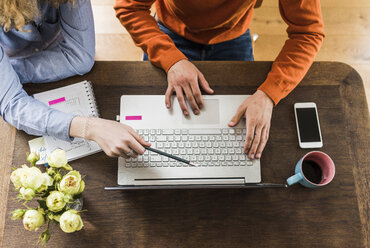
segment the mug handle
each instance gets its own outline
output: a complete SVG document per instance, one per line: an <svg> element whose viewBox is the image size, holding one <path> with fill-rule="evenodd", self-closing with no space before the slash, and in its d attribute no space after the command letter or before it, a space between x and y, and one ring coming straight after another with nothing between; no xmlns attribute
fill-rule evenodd
<svg viewBox="0 0 370 248"><path fill-rule="evenodd" d="M298 182L303 179L303 176L301 172L298 172L298 173L290 177L286 180L288 185L289 185L289 186L294 184Z"/></svg>

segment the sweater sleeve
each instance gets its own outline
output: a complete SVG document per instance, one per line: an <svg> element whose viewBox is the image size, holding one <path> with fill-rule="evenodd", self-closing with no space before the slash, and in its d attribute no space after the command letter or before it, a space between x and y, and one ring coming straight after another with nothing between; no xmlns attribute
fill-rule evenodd
<svg viewBox="0 0 370 248"><path fill-rule="evenodd" d="M323 24L319 0L279 0L279 6L280 12L283 19L288 25L287 31L288 35L288 39L274 62L270 71L264 83L258 88L263 91L277 104L280 100L288 95L298 84L303 78L312 64L315 57L321 46L324 36Z"/></svg>
<svg viewBox="0 0 370 248"><path fill-rule="evenodd" d="M180 51L176 47L171 38L160 30L156 21L150 14L150 8L155 0L116 0L115 8L117 17L130 34L136 46L140 47L144 52L148 54L149 60L155 65L161 68L167 72L173 64L187 57Z"/></svg>

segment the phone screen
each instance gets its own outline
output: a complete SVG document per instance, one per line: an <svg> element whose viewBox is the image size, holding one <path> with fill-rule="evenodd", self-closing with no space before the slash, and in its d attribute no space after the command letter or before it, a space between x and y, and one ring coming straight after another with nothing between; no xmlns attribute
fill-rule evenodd
<svg viewBox="0 0 370 248"><path fill-rule="evenodd" d="M298 125L300 136L301 143L302 142L320 142L320 136L318 122L315 108L296 108L296 112L298 121Z"/></svg>

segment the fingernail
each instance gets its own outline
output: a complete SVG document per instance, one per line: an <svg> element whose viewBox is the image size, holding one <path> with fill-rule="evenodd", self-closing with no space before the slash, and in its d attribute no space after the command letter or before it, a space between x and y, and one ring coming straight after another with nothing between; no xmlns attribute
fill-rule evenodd
<svg viewBox="0 0 370 248"><path fill-rule="evenodd" d="M194 112L197 116L199 114L199 110L195 109Z"/></svg>
<svg viewBox="0 0 370 248"><path fill-rule="evenodd" d="M254 154L251 154L250 158L253 159L254 159Z"/></svg>
<svg viewBox="0 0 370 248"><path fill-rule="evenodd" d="M170 108L169 104L167 104L166 107L169 108Z"/></svg>
<svg viewBox="0 0 370 248"><path fill-rule="evenodd" d="M188 112L187 111L183 111L184 115L188 115Z"/></svg>
<svg viewBox="0 0 370 248"><path fill-rule="evenodd" d="M258 158L258 160L261 156L261 154L259 152L257 155L256 153L256 158Z"/></svg>
<svg viewBox="0 0 370 248"><path fill-rule="evenodd" d="M231 121L227 124L230 125L232 125L230 126L234 125L234 122Z"/></svg>

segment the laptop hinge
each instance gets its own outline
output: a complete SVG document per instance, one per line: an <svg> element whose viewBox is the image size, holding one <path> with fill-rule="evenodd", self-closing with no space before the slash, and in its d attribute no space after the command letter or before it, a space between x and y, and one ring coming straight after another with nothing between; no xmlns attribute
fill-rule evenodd
<svg viewBox="0 0 370 248"><path fill-rule="evenodd" d="M135 185L183 185L204 184L245 184L245 179L243 178L193 178L195 179L189 178L184 179L178 178L170 178L162 179L164 178L160 179L135 179Z"/></svg>

